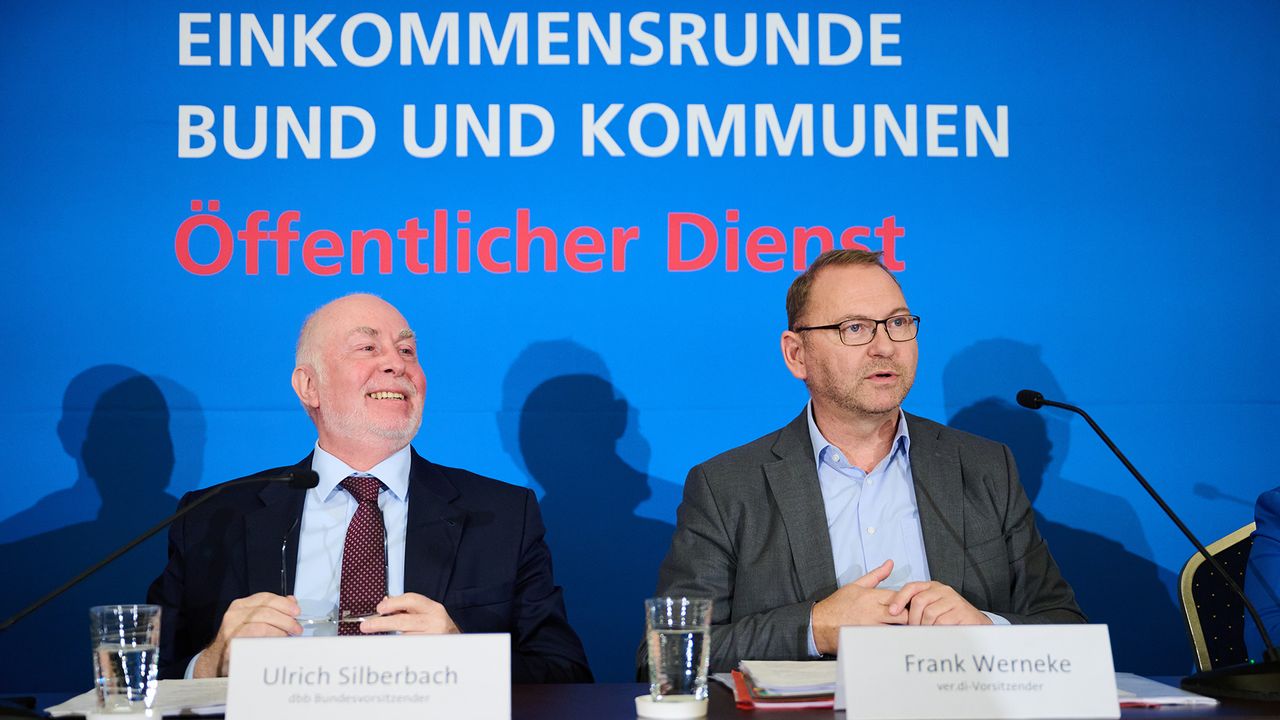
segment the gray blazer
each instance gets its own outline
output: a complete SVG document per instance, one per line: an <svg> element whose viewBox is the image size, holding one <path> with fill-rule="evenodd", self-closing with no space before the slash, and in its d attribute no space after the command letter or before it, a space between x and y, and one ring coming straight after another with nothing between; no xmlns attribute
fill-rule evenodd
<svg viewBox="0 0 1280 720"><path fill-rule="evenodd" d="M735 669L741 659L807 659L811 606L837 590L832 549L804 411L786 427L694 467L687 476L671 547L659 571L658 595L711 597L714 602L710 666L715 673ZM1076 623L1086 621L1037 528L1028 498L1019 482L1012 454L1004 445L907 414L911 466L931 579L951 586L978 609L998 614L1015 623Z"/></svg>

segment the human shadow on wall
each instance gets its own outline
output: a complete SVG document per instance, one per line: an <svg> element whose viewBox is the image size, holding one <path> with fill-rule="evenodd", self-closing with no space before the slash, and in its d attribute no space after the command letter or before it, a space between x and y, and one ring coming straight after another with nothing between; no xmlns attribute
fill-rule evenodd
<svg viewBox="0 0 1280 720"><path fill-rule="evenodd" d="M1145 538L1135 541L1141 530L1135 510L1122 498L1063 479L1057 471L1065 457L1068 426L1065 421L1055 428L1042 414L1023 409L1007 401L1022 387L1034 388L1051 397L1064 398L1061 388L1040 359L1038 348L1010 340L986 340L958 353L943 374L951 426L1007 444L1014 454L1022 482L1036 512L1038 527L1091 623L1107 623L1117 670L1162 675L1184 674L1189 668L1191 656L1181 618L1169 592L1173 576L1139 553L1147 548ZM1106 535L1064 523L1086 514L1104 518ZM952 397L966 397L966 404L953 412ZM990 393L974 399L971 394L975 386ZM1042 501L1051 494L1053 504Z"/></svg>
<svg viewBox="0 0 1280 720"><path fill-rule="evenodd" d="M570 621L582 639L597 681L626 682L634 680L635 647L643 636L643 599L653 593L659 565L669 546L673 525L634 514L637 506L649 497L651 479L647 472L647 446L630 454L645 457L645 464L638 467L622 455L622 445L630 432L636 432L634 411L609 380L600 356L570 341L537 344L523 352L510 372L526 378L559 366L536 362L559 356L570 360L563 366L602 371L552 375L538 381L521 401L516 433L518 461L545 491L541 506L554 559L557 580L564 588ZM507 387L520 386L521 380L512 380Z"/></svg>
<svg viewBox="0 0 1280 720"><path fill-rule="evenodd" d="M94 409L104 394L128 380L144 376L136 370L122 365L106 364L92 367L79 373L69 382L62 398L61 413L55 429L59 443L77 470L72 486L48 492L31 506L0 521L0 543L7 543L73 524L97 518L102 504L101 488L86 469L82 451ZM159 376L151 378L164 396L166 409L169 413L175 464L168 487L171 494L178 496L200 486L206 432L204 415L193 393L175 381ZM56 482L56 477L39 478L40 483Z"/></svg>
<svg viewBox="0 0 1280 720"><path fill-rule="evenodd" d="M167 492L175 464L169 405L159 385L152 378L119 366L102 366L83 373L71 382L59 431L64 447L76 457L78 467L91 486L86 489L79 482L43 507L56 510L97 495L98 501L94 517L0 545L0 557L5 558L5 583L14 590L5 593L0 616L8 617L173 512L178 500ZM87 635L87 609L93 605L143 602L148 585L164 567L167 537L161 532L0 635L0 656L12 659L0 680L3 691L64 691L85 689L91 685L92 675ZM104 387L98 380L110 377L118 380L91 400L80 392ZM91 404L92 409L82 418L79 410ZM203 438L188 444L203 447Z"/></svg>
<svg viewBox="0 0 1280 720"><path fill-rule="evenodd" d="M9 542L75 523L91 520L96 517L101 503L99 494L84 465L81 453L93 408L107 390L139 374L136 370L118 365L99 365L79 373L69 382L62 398L61 413L55 430L63 450L76 465L76 476L72 486L47 493L30 507L20 511L0 522L0 543ZM56 482L56 477L32 479L42 484Z"/></svg>

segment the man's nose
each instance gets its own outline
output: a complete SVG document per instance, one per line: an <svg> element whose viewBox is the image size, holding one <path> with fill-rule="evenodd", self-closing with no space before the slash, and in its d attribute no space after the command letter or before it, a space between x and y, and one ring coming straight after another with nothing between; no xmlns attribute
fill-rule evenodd
<svg viewBox="0 0 1280 720"><path fill-rule="evenodd" d="M872 341L868 346L868 352L876 356L889 357L896 353L896 343L889 338L887 327L883 325L878 325Z"/></svg>
<svg viewBox="0 0 1280 720"><path fill-rule="evenodd" d="M399 351L392 351L387 354L383 364L383 372L398 376L404 373L406 365L404 358L400 355Z"/></svg>

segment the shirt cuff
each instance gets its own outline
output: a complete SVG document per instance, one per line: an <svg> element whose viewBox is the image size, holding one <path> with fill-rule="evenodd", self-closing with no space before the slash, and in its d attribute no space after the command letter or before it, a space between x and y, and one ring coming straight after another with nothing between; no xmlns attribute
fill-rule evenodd
<svg viewBox="0 0 1280 720"><path fill-rule="evenodd" d="M993 625L1011 625L1009 620L999 615L985 611L979 611L981 612L990 619Z"/></svg>
<svg viewBox="0 0 1280 720"><path fill-rule="evenodd" d="M187 666L184 675L184 679L194 679L194 673L197 661L199 660L201 653L198 653L192 657Z"/></svg>
<svg viewBox="0 0 1280 720"><path fill-rule="evenodd" d="M809 657L812 659L820 658L821 654L817 649L814 637L812 614L812 608L811 611L808 628L807 639Z"/></svg>

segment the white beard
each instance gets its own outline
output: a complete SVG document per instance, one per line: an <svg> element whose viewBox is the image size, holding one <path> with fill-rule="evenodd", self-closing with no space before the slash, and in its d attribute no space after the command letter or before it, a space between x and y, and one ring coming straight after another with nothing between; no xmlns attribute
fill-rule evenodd
<svg viewBox="0 0 1280 720"><path fill-rule="evenodd" d="M336 435L357 440L364 438L397 441L407 445L418 432L422 421L420 414L408 418L396 427L382 427L371 422L364 412L357 410L348 412L326 411L322 405L318 410L319 418Z"/></svg>

